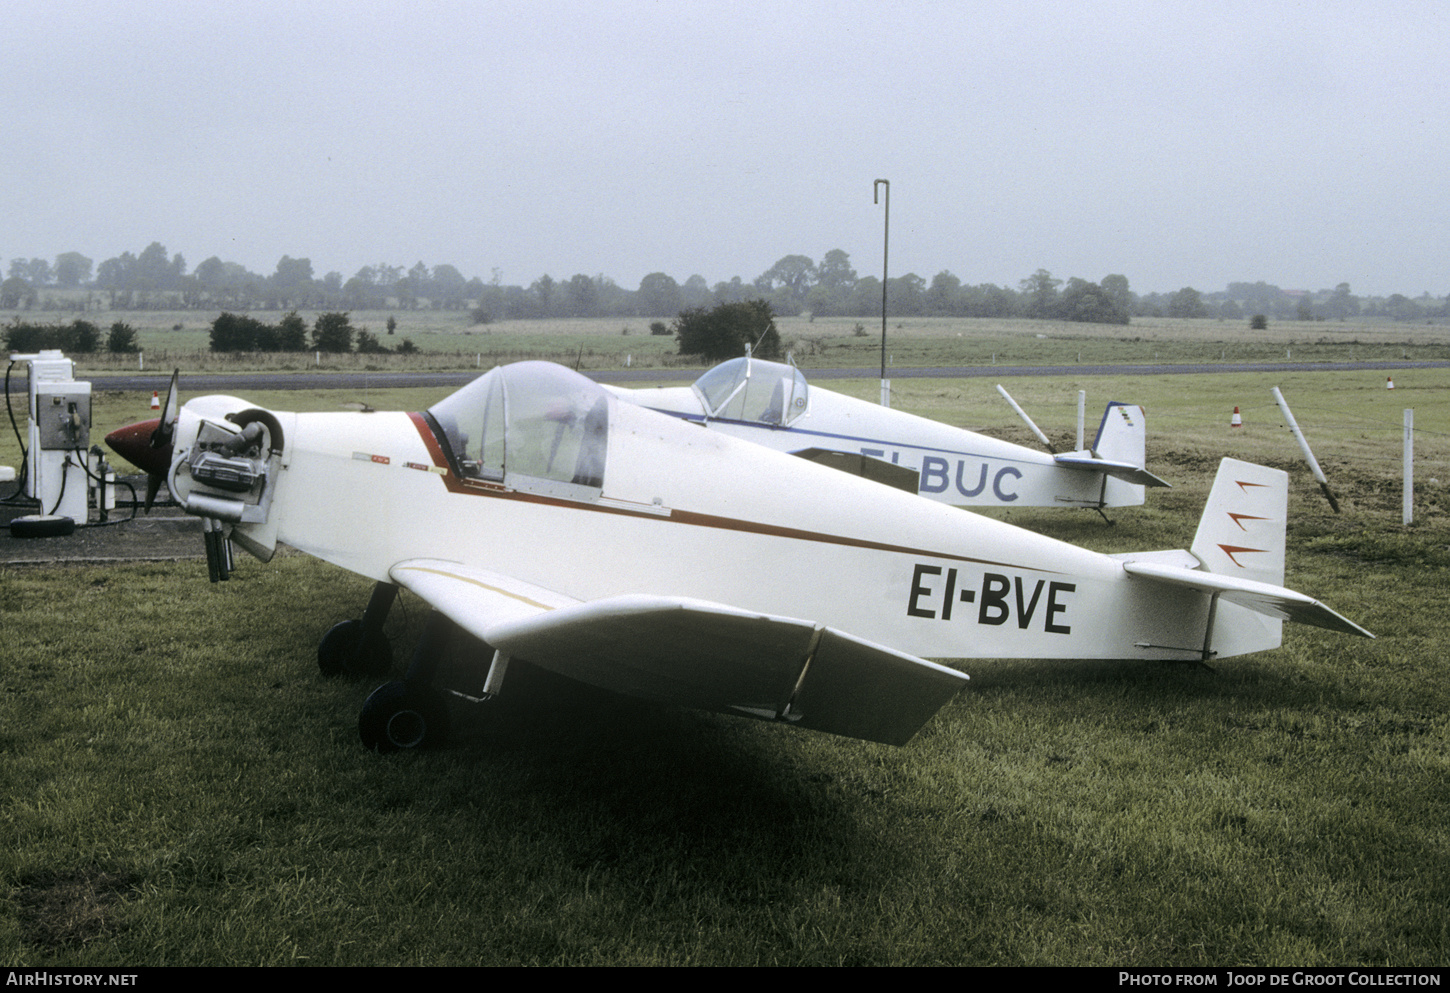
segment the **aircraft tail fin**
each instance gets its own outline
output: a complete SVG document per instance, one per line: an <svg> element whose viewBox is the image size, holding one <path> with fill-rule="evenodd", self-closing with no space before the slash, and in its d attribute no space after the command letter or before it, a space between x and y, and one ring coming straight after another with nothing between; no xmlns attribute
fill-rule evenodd
<svg viewBox="0 0 1450 993"><path fill-rule="evenodd" d="M1146 433L1144 409L1140 405L1115 402L1107 403L1092 449L1097 457L1108 461L1128 463L1140 468L1145 467Z"/></svg>
<svg viewBox="0 0 1450 993"><path fill-rule="evenodd" d="M1287 472L1225 457L1221 463L1190 550L1207 572L1281 586L1284 578L1288 490Z"/></svg>
<svg viewBox="0 0 1450 993"><path fill-rule="evenodd" d="M1282 471L1225 457L1221 463L1189 553L1165 552L1124 555L1124 569L1131 575L1211 595L1212 599L1203 655L1225 657L1279 647L1284 619L1371 638L1372 634L1315 599L1284 587L1288 478Z"/></svg>
<svg viewBox="0 0 1450 993"><path fill-rule="evenodd" d="M1057 465L1098 473L1104 477L1099 506L1112 507L1142 505L1145 501L1145 487L1167 487L1171 485L1145 469L1146 445L1145 412L1141 406L1116 402L1107 405L1092 447L1084 451L1054 455Z"/></svg>

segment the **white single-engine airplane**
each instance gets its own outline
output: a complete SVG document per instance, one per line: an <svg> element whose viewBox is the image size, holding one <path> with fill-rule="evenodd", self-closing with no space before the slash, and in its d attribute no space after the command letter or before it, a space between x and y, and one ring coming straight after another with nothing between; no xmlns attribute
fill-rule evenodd
<svg viewBox="0 0 1450 993"><path fill-rule="evenodd" d="M379 751L430 745L447 734L446 695L432 683L440 650L456 627L493 649L480 657L478 700L499 693L513 657L608 691L902 745L966 683L966 675L926 658L1012 657L1204 660L1277 647L1284 618L1365 636L1369 633L1315 600L1282 587L1288 477L1280 471L1225 459L1191 551L1101 555L623 402L584 376L550 363L523 362L494 369L422 413L290 413L260 409L236 397L207 396L176 409L175 379L161 418L115 431L106 440L121 456L168 481L172 496L188 513L205 518L213 565L224 567L222 532L265 562L279 541L377 581L364 617L333 627L318 650L323 671L384 671L392 665L382 623L399 586L415 593L434 608L405 679L380 686L364 705L358 727L364 744Z"/></svg>
<svg viewBox="0 0 1450 993"><path fill-rule="evenodd" d="M1108 403L1091 449L1059 454L1043 452L823 389L812 389L796 366L745 357L725 361L702 374L692 386L643 389L608 388L635 403L777 450L797 454L955 506L1072 506L1098 509L1143 505L1146 488L1170 485L1145 469L1145 413L1139 405Z"/></svg>

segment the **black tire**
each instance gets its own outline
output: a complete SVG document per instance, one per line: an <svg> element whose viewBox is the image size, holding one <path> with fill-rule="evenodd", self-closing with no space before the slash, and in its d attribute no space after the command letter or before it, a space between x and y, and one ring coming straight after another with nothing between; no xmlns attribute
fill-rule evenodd
<svg viewBox="0 0 1450 993"><path fill-rule="evenodd" d="M392 669L393 655L389 639L381 631L372 639L364 640L361 620L350 620L337 623L325 634L318 647L318 664L323 676L375 677L387 675Z"/></svg>
<svg viewBox="0 0 1450 993"><path fill-rule="evenodd" d="M69 516L49 515L28 515L15 518L10 522L10 534L16 538L38 538L72 535L76 526L75 520Z"/></svg>
<svg viewBox="0 0 1450 993"><path fill-rule="evenodd" d="M381 753L438 747L446 741L448 733L448 719L446 703L441 693L432 688L396 681L379 686L366 700L359 717L359 734L365 748Z"/></svg>

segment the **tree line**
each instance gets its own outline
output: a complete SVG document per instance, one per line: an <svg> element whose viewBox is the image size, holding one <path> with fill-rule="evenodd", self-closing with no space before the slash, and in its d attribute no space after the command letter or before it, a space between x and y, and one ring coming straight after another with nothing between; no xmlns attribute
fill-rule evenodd
<svg viewBox="0 0 1450 993"><path fill-rule="evenodd" d="M604 275L576 274L564 281L545 274L527 285L504 285L496 268L489 281L466 277L454 266L417 263L409 269L385 263L364 266L349 278L334 270L318 277L310 259L282 256L272 273L263 275L213 255L189 271L185 258L155 241L139 253L126 252L97 264L79 252L66 252L52 260L13 258L0 289L0 310L185 309L244 311L423 309L467 311L476 323L530 318L671 317L683 311L758 300L768 301L776 314L865 317L881 314L883 287L879 277L857 274L846 251L831 249L818 262L805 255L786 255L748 283L739 277L710 284L698 273L681 282L663 272L649 273L631 291ZM1259 314L1281 320L1331 320L1359 316L1418 321L1450 317L1450 297L1359 297L1345 284L1317 291L1288 290L1266 283L1233 282L1217 293L1186 287L1172 293L1134 293L1126 276L1112 273L1094 282L1076 276L1065 281L1041 268L1012 286L967 283L946 269L928 280L913 272L889 278L884 288L889 317L1025 317L1126 325L1133 316L1215 317L1235 320ZM86 293L40 294L46 288Z"/></svg>

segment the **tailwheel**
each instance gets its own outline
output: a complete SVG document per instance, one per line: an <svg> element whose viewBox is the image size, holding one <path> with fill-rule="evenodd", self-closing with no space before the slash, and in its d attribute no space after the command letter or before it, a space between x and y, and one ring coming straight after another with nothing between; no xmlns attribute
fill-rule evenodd
<svg viewBox="0 0 1450 993"><path fill-rule="evenodd" d="M448 715L446 702L441 692L429 686L401 681L395 681L380 686L367 698L359 718L359 733L364 746L380 753L403 750L438 747L446 740L448 732Z"/></svg>
<svg viewBox="0 0 1450 993"><path fill-rule="evenodd" d="M323 675L330 677L347 675L353 677L386 675L392 670L393 656L390 642L385 633L378 631L370 635L365 632L363 620L349 620L337 623L325 635L318 646L318 664Z"/></svg>

